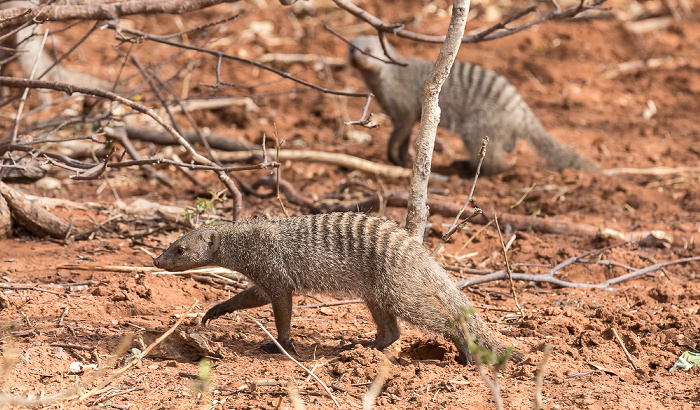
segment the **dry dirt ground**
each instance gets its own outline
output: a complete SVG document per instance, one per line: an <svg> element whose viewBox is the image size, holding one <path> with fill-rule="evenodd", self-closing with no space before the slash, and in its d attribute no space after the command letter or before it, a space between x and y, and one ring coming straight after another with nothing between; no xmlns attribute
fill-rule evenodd
<svg viewBox="0 0 700 410"><path fill-rule="evenodd" d="M35 237L17 227L12 238L0 240L0 274L6 301L1 311L4 389L16 396L53 395L87 379L91 396L76 403L74 396L46 408L111 406L131 409L291 407L287 384L291 380L308 408L333 408L333 402L304 370L281 354L266 354L258 348L267 338L255 321L275 332L270 308L258 308L223 317L203 329L198 322L209 307L241 290L217 281L130 271L59 269L60 264L151 266L152 257L185 231L182 227L139 215L119 217L89 239L66 244ZM509 78L553 136L599 162L603 168L697 167L700 156L700 1L611 1L611 10L593 18L547 23L502 40L462 47L459 59L477 62ZM605 290L563 288L544 283L515 282L515 291L527 317L520 321L507 281L491 282L463 289L490 325L527 356L524 364L508 366L499 379L506 408L532 408L534 376L546 345L554 347L543 377L543 408L700 408L700 369L668 371L681 353L700 344L700 262L672 265ZM535 152L524 144L508 159L513 165L500 175L478 179L475 201L486 210L614 229L622 232L659 230L674 240L667 248L626 243L593 256L637 268L698 255L700 235L700 175L696 169L662 175L595 175L569 170L557 174L542 166ZM236 106L194 112L197 122L219 134L257 142L277 129L286 149L340 152L386 164L386 143L392 126L375 103L372 107L382 125L375 129L355 128L355 133L336 133L342 113L358 120L364 100L322 94L242 63L223 62L221 79L237 85L213 90L200 84L215 82L216 59L190 51L177 55L158 72L182 95L196 96L256 94L256 109ZM156 34L177 32L245 9L245 14L202 38L191 32L184 40L255 60L269 53L308 54L344 59L345 45L322 28L323 21L347 37L372 30L327 2L312 2L292 11L271 0L217 7L185 16L132 17L122 23ZM342 408L357 408L383 361L381 354L369 349L342 350L352 340L372 340L374 328L368 311L360 303L294 309L293 330L300 361L329 385ZM493 408L494 399L474 366L460 366L452 344L406 326L401 340L391 348L395 358L377 405L381 408ZM13 186L30 194L80 202L83 207L55 206L49 210L75 222L78 231L122 212L113 204L144 199L162 204L192 207L205 192L172 168L160 168L175 184L169 190L136 169L109 171L109 181L71 181L67 171L54 169L49 174L63 183L50 191L37 184ZM281 175L304 194L317 200L350 200L365 192L407 188L407 179L381 179L329 165L284 162ZM517 272L542 273L563 260L622 241L585 235L516 231L505 225L505 241L516 235L507 255ZM131 51L146 65L163 61L178 50L149 42L118 45L109 29L93 34L64 65L112 80L121 68L117 53ZM442 263L495 271L504 267L497 233L491 225L464 247L483 225L468 225L438 255ZM403 22L411 30L432 34L444 34L448 20L444 2L367 1L357 3L390 22ZM270 65L327 88L366 91L358 75L342 67L271 61ZM124 364L131 348L143 349L169 328L196 301L192 314L147 357L97 392L92 390ZM575 263L557 272L558 278L594 284L627 273L625 267ZM484 28L528 4L477 2L468 29ZM447 180L433 181L431 198L458 205L464 202L472 181L450 174ZM447 174L452 160L467 158L457 137L440 130L434 166ZM244 196L244 216L283 216L277 200ZM402 54L434 58L438 47L391 39ZM81 24L55 36L57 50L64 53L90 26ZM124 339L128 344L104 374L89 369L77 375L69 371L72 362L105 366ZM432 216L425 245L433 247L452 218ZM202 355L212 356L209 385L196 380ZM130 90L142 84L138 71L128 63L122 76ZM135 142L143 156L181 151ZM16 105L3 107L0 128L8 135ZM300 306L335 300L327 296L301 295L294 300ZM42 121L67 108L60 106L33 114L27 121ZM201 172L195 175L211 189L224 189L214 176ZM269 174L265 170L237 174L249 183ZM638 369L632 369L613 333L617 331ZM386 216L401 222L406 210L387 206ZM216 202L218 216L230 216L230 202ZM285 202L292 215L308 213L308 209ZM163 225L159 233L141 237L136 234ZM680 25L668 11L671 4L680 16ZM86 132L73 127L60 136ZM455 281L473 276L453 273ZM140 98L153 98L145 87ZM40 285L24 290L18 284Z"/></svg>

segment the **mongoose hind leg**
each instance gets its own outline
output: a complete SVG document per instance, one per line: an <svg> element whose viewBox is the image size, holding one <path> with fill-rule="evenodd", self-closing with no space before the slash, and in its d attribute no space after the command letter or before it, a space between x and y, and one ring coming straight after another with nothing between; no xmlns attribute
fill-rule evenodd
<svg viewBox="0 0 700 410"><path fill-rule="evenodd" d="M394 123L394 128L391 135L388 146L388 153L389 161L398 166L408 167L412 166L409 160L409 148L413 126L416 123L406 118L391 118Z"/></svg>
<svg viewBox="0 0 700 410"><path fill-rule="evenodd" d="M256 286L252 286L224 302L218 304L207 311L201 322L204 327L208 322L215 319L227 313L233 312L237 310L246 309L262 306L270 303L270 299L265 292Z"/></svg>

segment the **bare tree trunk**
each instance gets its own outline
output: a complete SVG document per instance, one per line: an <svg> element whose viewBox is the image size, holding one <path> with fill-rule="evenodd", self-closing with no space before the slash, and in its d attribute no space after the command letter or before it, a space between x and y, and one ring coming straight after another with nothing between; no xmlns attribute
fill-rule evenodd
<svg viewBox="0 0 700 410"><path fill-rule="evenodd" d="M409 233L422 241L424 227L428 217L427 198L427 189L429 178L435 138L440 118L440 109L438 103L438 97L443 84L448 76L457 54L465 29L470 4L470 0L455 0L450 23L446 37L435 64L424 85L421 121L409 192L408 208L406 222L406 228Z"/></svg>

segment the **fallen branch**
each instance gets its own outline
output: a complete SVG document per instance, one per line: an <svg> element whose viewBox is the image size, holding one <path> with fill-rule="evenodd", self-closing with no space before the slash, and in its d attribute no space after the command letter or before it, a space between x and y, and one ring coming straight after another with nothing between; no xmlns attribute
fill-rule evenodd
<svg viewBox="0 0 700 410"><path fill-rule="evenodd" d="M624 275L596 284L580 283L572 282L556 278L554 275L557 271L568 265L584 258L585 256L599 252L601 250L596 250L584 254L578 257L571 258L559 264L546 273L542 274L511 273L512 280L531 281L541 283L550 283L561 287L576 288L593 288L606 289L610 287L639 276L644 275L670 265L700 261L700 256L679 259L657 264L644 268L635 270ZM460 288L493 281L508 279L508 273L504 270L485 275L456 282L455 285Z"/></svg>
<svg viewBox="0 0 700 410"><path fill-rule="evenodd" d="M11 233L12 224L11 217L11 213L7 203L3 196L0 193L0 238L10 237Z"/></svg>
<svg viewBox="0 0 700 410"><path fill-rule="evenodd" d="M12 218L16 224L39 236L48 235L57 239L65 239L71 228L71 224L38 206L32 201L27 199L24 194L11 188L2 182L0 182L0 194L6 202Z"/></svg>
<svg viewBox="0 0 700 410"><path fill-rule="evenodd" d="M609 176L614 176L626 174L633 175L647 175L660 176L677 174L696 173L700 173L700 167L678 167L674 168L670 167L653 167L651 168L617 168L602 170L602 174Z"/></svg>
<svg viewBox="0 0 700 410"><path fill-rule="evenodd" d="M278 158L276 153L269 153L271 161L281 162L289 160L294 161L310 163L322 163L361 171L382 177L391 178L408 178L412 174L410 169L397 166L380 164L357 157L345 154L306 150L281 150ZM254 151L245 151L235 152L215 153L216 158L224 162L246 160L262 155L262 150L256 150Z"/></svg>
<svg viewBox="0 0 700 410"><path fill-rule="evenodd" d="M217 4L238 2L240 0L195 0L145 1L135 0L90 2L86 0L69 1L68 4L57 4L43 5L36 7L15 7L0 11L0 29L7 30L21 26L29 21L37 21L41 22L48 21L84 20L97 21L115 19L120 17L138 14L182 14L187 12L200 10Z"/></svg>
<svg viewBox="0 0 700 410"><path fill-rule="evenodd" d="M127 135L130 139L150 142L161 145L179 145L179 142L169 133L162 131L127 125L125 127ZM258 146L243 139L210 134L204 136L211 148L224 151L248 151L255 150ZM182 134L185 139L192 144L200 143L199 136L194 132L186 132Z"/></svg>

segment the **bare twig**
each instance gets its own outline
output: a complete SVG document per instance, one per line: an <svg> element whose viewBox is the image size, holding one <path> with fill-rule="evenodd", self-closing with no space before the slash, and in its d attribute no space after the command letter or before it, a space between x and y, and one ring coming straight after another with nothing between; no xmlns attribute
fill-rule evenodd
<svg viewBox="0 0 700 410"><path fill-rule="evenodd" d="M267 335L278 348L284 354L291 360L299 366L316 380L316 381L326 392L333 401L338 408L342 408L330 390L322 380L307 368L291 356L279 343L271 334L261 323L256 320L253 320Z"/></svg>
<svg viewBox="0 0 700 410"><path fill-rule="evenodd" d="M552 348L552 344L547 344L544 349L544 353L542 361L539 363L537 372L535 376L535 380L534 401L533 406L534 410L540 410L542 407L542 389L543 381L547 364Z"/></svg>
<svg viewBox="0 0 700 410"><path fill-rule="evenodd" d="M525 316L524 312L522 308L519 303L516 291L514 285L512 275L512 269L507 256L507 249L504 243L497 217L493 217L495 222L498 234L504 257L506 268L510 285L510 289L514 299L517 308L520 314L521 320L524 320Z"/></svg>
<svg viewBox="0 0 700 410"><path fill-rule="evenodd" d="M631 365L634 370L637 371L638 369L632 357L627 349L624 344L622 340L614 327L611 327L613 333L617 341L621 347L624 353L627 360Z"/></svg>
<svg viewBox="0 0 700 410"><path fill-rule="evenodd" d="M8 29L20 26L25 23L33 20L38 21L95 20L107 20L135 14L180 14L203 9L217 4L238 2L240 0L192 0L182 1L178 0L172 1L106 1L97 3L81 0L71 2L45 5L38 7L15 7L0 11L0 29Z"/></svg>
<svg viewBox="0 0 700 410"><path fill-rule="evenodd" d="M482 144L479 153L479 158L469 195L467 200L456 216L451 226L446 234L442 236L438 244L431 253L434 257L442 246L442 245L448 241L452 234L462 227L467 222L473 217L481 213L480 208L460 223L458 221L464 211L472 200L473 195L480 171L486 152L486 148L489 140L488 135L482 140Z"/></svg>
<svg viewBox="0 0 700 410"><path fill-rule="evenodd" d="M581 283L571 282L559 279L553 276L555 272L568 265L572 258L554 267L548 272L544 274L536 274L514 273L511 276L513 280L530 281L541 283L550 283L558 286L572 288L596 288L605 289L617 284L662 268L669 265L687 263L696 261L700 261L700 256L695 257L683 258L657 264L644 268L635 270L629 273L597 284ZM508 279L508 273L504 270L485 275L460 281L455 284L458 288L499 280L503 280ZM581 256L592 253L593 252L589 252Z"/></svg>
<svg viewBox="0 0 700 410"><path fill-rule="evenodd" d="M369 410L373 409L375 400L381 392L388 377L390 369L390 363L388 359L385 355L382 355L382 360L379 366L377 374L370 384L362 401L362 406L363 410Z"/></svg>
<svg viewBox="0 0 700 410"><path fill-rule="evenodd" d="M499 23L494 26L476 34L461 37L461 43L472 43L493 40L511 35L550 20L559 20L573 17L587 10L598 9L606 0L596 0L588 4L581 0L580 4L565 10L555 10L541 15L537 18L512 28L505 27L510 23L535 11L535 9L531 7L520 12L513 17ZM390 33L405 38L423 42L436 43L441 43L445 42L446 37L421 34L407 30L402 24L388 24L348 0L332 0L336 5L345 10L374 27L379 34Z"/></svg>

